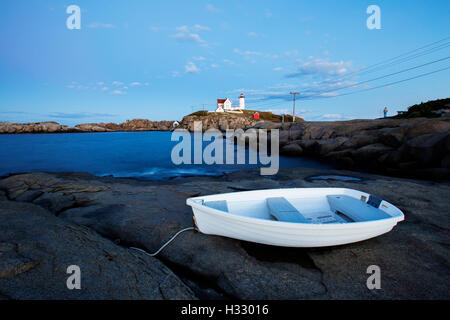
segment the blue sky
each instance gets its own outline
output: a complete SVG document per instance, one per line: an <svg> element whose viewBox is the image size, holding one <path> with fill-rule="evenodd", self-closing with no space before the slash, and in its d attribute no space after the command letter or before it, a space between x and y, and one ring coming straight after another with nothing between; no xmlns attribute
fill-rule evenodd
<svg viewBox="0 0 450 320"><path fill-rule="evenodd" d="M290 91L304 92L297 100L296 114L308 120L326 120L381 117L381 109L387 106L390 114L421 101L449 97L450 69L394 85L341 96L337 95L371 88L402 80L450 66L450 60L434 61L450 57L449 39L436 44L439 48L417 57L365 73L363 68L443 39L450 36L450 1L324 1L217 1L73 0L69 1L31 0L2 1L0 13L0 120L21 122L51 120L70 125L87 122L119 122L134 118L147 118L153 120L169 120L180 119L193 110L215 109L215 99L228 97L236 103L240 92L246 94L247 108L279 112L290 112L292 107ZM66 7L73 4L81 7L81 30L69 30L66 26ZM381 30L368 30L366 8L373 3L381 8ZM431 64L353 87L357 83L425 64Z"/></svg>

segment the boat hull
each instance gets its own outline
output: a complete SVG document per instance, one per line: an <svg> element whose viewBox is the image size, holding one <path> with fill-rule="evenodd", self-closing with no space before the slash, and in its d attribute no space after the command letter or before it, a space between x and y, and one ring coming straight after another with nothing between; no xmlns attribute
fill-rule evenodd
<svg viewBox="0 0 450 320"><path fill-rule="evenodd" d="M187 204L192 207L195 218L196 224L200 232L207 234L216 235L269 245L288 247L320 247L347 244L369 239L391 231L396 224L404 219L403 214L391 218L365 222L325 224L297 223L275 221L236 215L222 212L212 208L207 207L197 202L193 198L187 200Z"/></svg>
<svg viewBox="0 0 450 320"><path fill-rule="evenodd" d="M335 225L313 226L314 228L305 224L275 222L264 224L259 224L252 221L244 221L250 218L239 217L230 215L229 217L213 217L210 212L206 212L200 209L193 209L197 227L199 231L206 234L217 235L258 243L277 246L292 247L317 247L339 245L370 239L391 231L397 222L390 219L386 221L359 223L356 225L347 224L343 225Z"/></svg>

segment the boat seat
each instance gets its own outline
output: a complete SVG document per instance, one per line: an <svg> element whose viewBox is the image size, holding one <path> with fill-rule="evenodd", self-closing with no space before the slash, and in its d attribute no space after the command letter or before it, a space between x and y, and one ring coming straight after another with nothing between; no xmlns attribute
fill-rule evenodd
<svg viewBox="0 0 450 320"><path fill-rule="evenodd" d="M211 208L226 212L228 212L228 208L226 200L220 200L218 201L213 201L205 202L204 205Z"/></svg>
<svg viewBox="0 0 450 320"><path fill-rule="evenodd" d="M274 218L279 221L286 222L310 223L289 201L283 197L273 197L266 199L269 210L269 214Z"/></svg>
<svg viewBox="0 0 450 320"><path fill-rule="evenodd" d="M378 220L392 217L390 215L379 209L377 209L363 201L346 195L327 195L327 199L330 206L332 210L344 215L356 222L369 221Z"/></svg>

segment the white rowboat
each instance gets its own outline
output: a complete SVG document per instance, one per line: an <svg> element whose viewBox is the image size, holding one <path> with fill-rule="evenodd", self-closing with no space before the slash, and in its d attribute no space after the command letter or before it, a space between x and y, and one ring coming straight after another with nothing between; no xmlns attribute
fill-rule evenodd
<svg viewBox="0 0 450 320"><path fill-rule="evenodd" d="M195 222L200 232L207 234L218 235L253 242L277 246L294 247L317 247L339 245L356 242L372 238L388 232L400 221L404 220L404 214L393 205L375 196L357 190L342 188L293 188L289 189L274 189L228 193L190 198L186 200L187 205L192 207Z"/></svg>

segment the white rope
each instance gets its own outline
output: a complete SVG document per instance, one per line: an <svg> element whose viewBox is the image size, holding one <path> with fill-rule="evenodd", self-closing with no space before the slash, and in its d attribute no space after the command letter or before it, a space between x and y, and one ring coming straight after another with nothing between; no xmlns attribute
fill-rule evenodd
<svg viewBox="0 0 450 320"><path fill-rule="evenodd" d="M149 253L142 249L134 247L129 247L130 249L134 249L142 252L148 255L153 257L157 255L159 253L169 244L180 234L186 231L191 230L197 230L197 228L195 227L187 227L189 228L185 228L179 231L171 238L161 247L154 253Z"/></svg>

